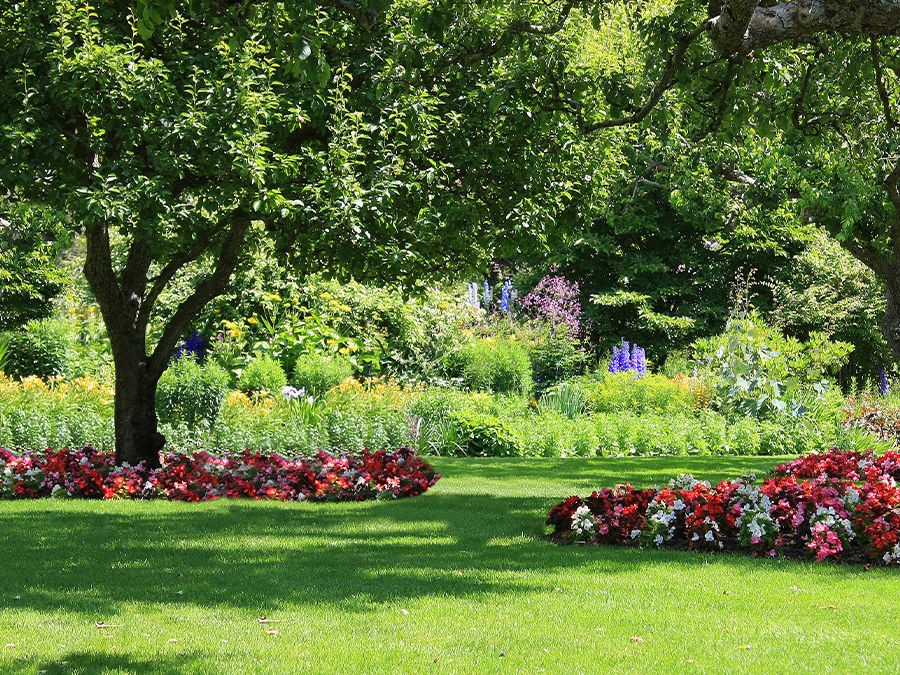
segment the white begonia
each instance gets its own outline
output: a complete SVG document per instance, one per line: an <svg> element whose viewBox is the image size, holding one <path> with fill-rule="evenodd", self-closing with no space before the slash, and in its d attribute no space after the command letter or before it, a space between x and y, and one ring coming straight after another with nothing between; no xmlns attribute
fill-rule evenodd
<svg viewBox="0 0 900 675"><path fill-rule="evenodd" d="M714 541L715 537L713 530L709 530L704 537L706 541L710 542Z"/></svg>
<svg viewBox="0 0 900 675"><path fill-rule="evenodd" d="M593 516L590 510L586 505L582 505L575 510L572 516L572 524L571 528L578 536L587 536L593 531L595 524Z"/></svg>
<svg viewBox="0 0 900 675"><path fill-rule="evenodd" d="M635 529L630 532L630 537L631 539L635 539L639 537L641 533L641 529Z"/></svg>
<svg viewBox="0 0 900 675"><path fill-rule="evenodd" d="M662 545L664 540L662 535L661 534L657 534L654 538L654 542L657 546L661 546Z"/></svg>
<svg viewBox="0 0 900 675"><path fill-rule="evenodd" d="M849 506L855 505L859 502L860 496L858 491L851 487L846 490L844 498L845 503Z"/></svg>

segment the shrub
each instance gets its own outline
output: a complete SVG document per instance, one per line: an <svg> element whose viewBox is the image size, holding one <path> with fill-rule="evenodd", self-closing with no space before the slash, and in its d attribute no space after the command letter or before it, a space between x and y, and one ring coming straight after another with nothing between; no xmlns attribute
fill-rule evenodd
<svg viewBox="0 0 900 675"><path fill-rule="evenodd" d="M543 411L536 415L511 420L509 424L516 438L520 455L531 457L589 457L595 455L599 444L599 439L591 420L584 417L573 419L554 411Z"/></svg>
<svg viewBox="0 0 900 675"><path fill-rule="evenodd" d="M694 402L695 398L690 388L683 383L660 375L648 374L636 379L634 372L625 372L616 373L603 373L578 379L577 384L584 392L589 410L596 412L626 411L637 414L651 413L690 414L695 410Z"/></svg>
<svg viewBox="0 0 900 675"><path fill-rule="evenodd" d="M304 388L308 394L318 398L353 375L352 365L348 359L338 356L330 356L317 353L310 353L298 357L294 366L293 382L295 386Z"/></svg>
<svg viewBox="0 0 900 675"><path fill-rule="evenodd" d="M70 381L62 379L44 380L32 376L16 381L0 375L0 446L25 450L43 449L47 447L79 447L87 443L107 449L113 447L113 389L100 384L92 378L84 377Z"/></svg>
<svg viewBox="0 0 900 675"><path fill-rule="evenodd" d="M517 439L510 426L497 416L470 410L463 410L451 412L451 419L457 428L460 441L460 449L463 454L474 456L515 456L521 454Z"/></svg>
<svg viewBox="0 0 900 675"><path fill-rule="evenodd" d="M716 382L716 400L718 408L728 414L742 414L760 417L787 412L796 415L806 413L804 389L813 389L823 396L830 385L825 376L835 374L845 364L853 347L846 343L830 341L823 333L811 333L807 343L785 337L777 329L767 326L755 310L737 309L730 318L722 335L697 341L695 348L698 364L705 368Z"/></svg>
<svg viewBox="0 0 900 675"><path fill-rule="evenodd" d="M202 422L212 425L218 416L229 387L229 375L222 367L210 362L201 366L193 358L185 356L176 360L166 371L160 379L157 391L157 412L162 423L169 424L183 423L191 428Z"/></svg>
<svg viewBox="0 0 900 675"><path fill-rule="evenodd" d="M507 340L485 340L467 345L458 351L451 367L453 374L459 376L467 388L474 391L485 391L503 394L516 394L527 395L531 390L533 383L530 361L524 349L515 342Z"/></svg>
<svg viewBox="0 0 900 675"><path fill-rule="evenodd" d="M537 333L531 340L528 351L534 379L539 392L545 391L558 383L582 373L586 357L578 342L570 336L565 326L543 325L538 324Z"/></svg>
<svg viewBox="0 0 900 675"><path fill-rule="evenodd" d="M8 375L23 377L32 375L40 377L53 377L67 374L69 363L72 338L63 322L51 320L29 322L23 329L7 333L7 342L5 371Z"/></svg>
<svg viewBox="0 0 900 675"><path fill-rule="evenodd" d="M277 361L267 356L257 356L251 360L243 371L238 381L238 389L247 394L260 394L264 392L273 393L280 393L283 387L287 385L287 378L283 369Z"/></svg>

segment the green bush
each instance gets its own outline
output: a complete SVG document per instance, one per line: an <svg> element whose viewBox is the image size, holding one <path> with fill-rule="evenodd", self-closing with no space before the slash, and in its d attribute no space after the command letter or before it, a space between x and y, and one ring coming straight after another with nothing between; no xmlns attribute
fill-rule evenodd
<svg viewBox="0 0 900 675"><path fill-rule="evenodd" d="M539 329L537 334L532 339L528 352L536 388L539 392L543 392L561 382L577 375L584 370L585 355L579 346L578 341L570 336L568 326L564 325L546 326Z"/></svg>
<svg viewBox="0 0 900 675"><path fill-rule="evenodd" d="M498 416L464 409L451 412L451 419L457 428L457 434L459 438L460 450L463 454L471 456L516 456L521 454L517 439L511 427Z"/></svg>
<svg viewBox="0 0 900 675"><path fill-rule="evenodd" d="M174 362L164 373L160 380L157 391L156 407L161 422L165 424L175 424L182 423L191 428L203 423L211 425L216 421L229 388L229 375L225 370L216 364L209 362L202 366L189 357L182 357Z"/></svg>
<svg viewBox="0 0 900 675"><path fill-rule="evenodd" d="M7 342L4 371L9 375L20 377L29 376L50 377L68 374L72 337L64 322L52 320L30 321L23 329L6 333Z"/></svg>
<svg viewBox="0 0 900 675"><path fill-rule="evenodd" d="M299 356L294 366L293 377L293 386L305 388L307 394L312 395L317 399L353 375L353 368L349 360L339 356L331 356L314 353Z"/></svg>
<svg viewBox="0 0 900 675"><path fill-rule="evenodd" d="M619 373L601 373L579 378L574 382L584 394L590 411L601 413L621 411L637 414L647 414L654 413L687 415L695 413L694 396L688 386L661 375L649 374L636 378L634 372L621 372Z"/></svg>
<svg viewBox="0 0 900 675"><path fill-rule="evenodd" d="M247 394L256 394L267 392L280 396L283 387L287 385L287 378L283 369L277 361L268 356L258 356L250 360L238 379L238 389Z"/></svg>
<svg viewBox="0 0 900 675"><path fill-rule="evenodd" d="M451 374L461 378L464 385L471 391L486 391L501 394L529 394L533 385L530 361L526 352L518 343L507 340L485 341L465 345L451 359Z"/></svg>
<svg viewBox="0 0 900 675"><path fill-rule="evenodd" d="M594 456L599 446L599 438L590 419L583 417L573 419L557 412L548 411L512 420L509 425L516 437L520 455L532 457L585 457Z"/></svg>
<svg viewBox="0 0 900 675"><path fill-rule="evenodd" d="M806 342L784 336L777 328L769 327L754 309L739 308L734 311L721 335L697 341L694 346L697 362L715 382L717 408L729 415L749 415L760 418L789 413L796 416L807 412L806 402L811 390L823 397L830 385L827 376L833 376L846 364L853 347L847 343L832 341L822 332L812 332Z"/></svg>

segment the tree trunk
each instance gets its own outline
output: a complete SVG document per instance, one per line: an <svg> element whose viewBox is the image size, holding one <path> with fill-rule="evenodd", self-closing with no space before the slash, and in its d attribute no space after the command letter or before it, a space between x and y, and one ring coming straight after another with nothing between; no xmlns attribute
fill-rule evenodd
<svg viewBox="0 0 900 675"><path fill-rule="evenodd" d="M885 286L886 304L885 314L881 325L882 333L887 343L895 357L896 361L900 362L900 278L896 278L892 280L886 280Z"/></svg>
<svg viewBox="0 0 900 675"><path fill-rule="evenodd" d="M147 372L146 361L142 354L134 353L118 356L115 360L115 392L114 407L116 464L128 463L133 466L142 461L152 468L160 467L160 453L165 443L165 437L159 432L155 401L158 378Z"/></svg>

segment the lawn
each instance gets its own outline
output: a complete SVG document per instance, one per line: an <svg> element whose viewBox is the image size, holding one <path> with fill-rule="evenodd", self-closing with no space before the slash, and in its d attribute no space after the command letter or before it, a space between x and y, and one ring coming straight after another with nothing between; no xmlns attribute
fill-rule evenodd
<svg viewBox="0 0 900 675"><path fill-rule="evenodd" d="M617 671L748 672L897 672L900 667L900 632L895 628L900 585L898 570L751 558L742 555L555 546L540 539L547 510L562 497L627 480L646 487L686 470L712 482L748 471L767 472L780 458L736 457L568 460L434 459L434 465L445 477L425 496L393 502L298 504L223 500L210 503L45 501L0 503L0 669L4 672L90 673L105 672L588 672Z"/></svg>

